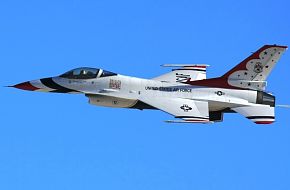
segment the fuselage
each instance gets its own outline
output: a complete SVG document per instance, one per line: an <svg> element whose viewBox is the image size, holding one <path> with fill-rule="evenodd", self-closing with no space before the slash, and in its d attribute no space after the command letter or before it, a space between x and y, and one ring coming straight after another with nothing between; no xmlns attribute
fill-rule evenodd
<svg viewBox="0 0 290 190"><path fill-rule="evenodd" d="M219 88L214 88L177 83L159 81L139 78L121 75L117 75L90 79L73 79L61 77L60 76L30 81L33 86L39 88L34 91L48 92L69 93L78 93L85 94L90 99L90 103L96 105L112 107L134 108L141 96L147 96L152 98L157 97L163 97L191 99L194 100L209 101L209 111L217 111L232 108L232 105L239 105L256 104L259 91Z"/></svg>

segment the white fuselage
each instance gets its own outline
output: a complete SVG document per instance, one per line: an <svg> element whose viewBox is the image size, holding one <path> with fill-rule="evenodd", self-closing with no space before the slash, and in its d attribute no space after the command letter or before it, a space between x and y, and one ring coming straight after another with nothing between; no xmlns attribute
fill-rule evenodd
<svg viewBox="0 0 290 190"><path fill-rule="evenodd" d="M152 98L156 97L173 98L183 98L187 99L209 101L209 111L217 111L234 106L251 104L256 103L257 95L257 91L249 90L237 90L221 88L214 88L195 86L180 83L164 82L154 80L138 78L120 75L113 76L93 79L80 80L78 79L69 79L58 77L52 78L55 82L65 87L78 91L87 95L90 99L90 103L96 105L114 107L130 107L134 106L140 97L144 96Z"/></svg>

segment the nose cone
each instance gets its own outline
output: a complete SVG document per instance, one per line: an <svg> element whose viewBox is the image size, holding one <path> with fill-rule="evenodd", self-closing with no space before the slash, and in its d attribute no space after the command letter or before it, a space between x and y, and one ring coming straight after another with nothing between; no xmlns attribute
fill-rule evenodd
<svg viewBox="0 0 290 190"><path fill-rule="evenodd" d="M32 91L38 90L40 89L34 86L29 82L25 82L23 83L17 84L13 86L10 87L19 88L17 89Z"/></svg>
<svg viewBox="0 0 290 190"><path fill-rule="evenodd" d="M64 93L78 93L79 91L65 87L70 85L70 83L68 81L60 79L61 78L55 77L53 78L46 78L35 80L33 80L29 81L14 85L15 86L10 86L8 87L13 87L18 89L31 91L44 92Z"/></svg>

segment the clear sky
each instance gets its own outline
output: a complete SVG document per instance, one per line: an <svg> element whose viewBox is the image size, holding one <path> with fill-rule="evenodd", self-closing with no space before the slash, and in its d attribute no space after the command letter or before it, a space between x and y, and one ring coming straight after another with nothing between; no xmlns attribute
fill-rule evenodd
<svg viewBox="0 0 290 190"><path fill-rule="evenodd" d="M145 111L103 108L89 105L85 96L78 95L39 93L1 87L0 159L0 190L89 190L93 189L156 190L249 190L284 190L290 188L290 110L277 108L277 121L274 125L258 126L237 114L227 114L223 123L210 125L166 124L164 120L172 119L170 115L157 111ZM85 0L62 1L58 0L26 1L9 0L0 2L0 62L1 66L0 85L4 86L35 79L58 75L74 68L84 66L101 68L122 74L150 78L163 74L169 70L159 66L166 63L205 63L211 65L208 71L208 78L221 75L263 45L270 44L290 45L290 1L261 1L245 0L241 1L171 0L118 1L110 0L89 1ZM269 79L268 90L275 93L278 104L289 104L290 52L286 51Z"/></svg>

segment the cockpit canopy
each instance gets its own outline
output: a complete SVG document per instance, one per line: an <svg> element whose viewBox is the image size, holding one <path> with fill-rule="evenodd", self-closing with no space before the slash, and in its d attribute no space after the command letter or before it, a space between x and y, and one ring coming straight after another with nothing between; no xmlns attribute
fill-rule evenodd
<svg viewBox="0 0 290 190"><path fill-rule="evenodd" d="M74 69L65 73L59 76L61 77L71 79L91 79L103 77L114 76L118 74L114 73L100 69L84 67L80 68Z"/></svg>

